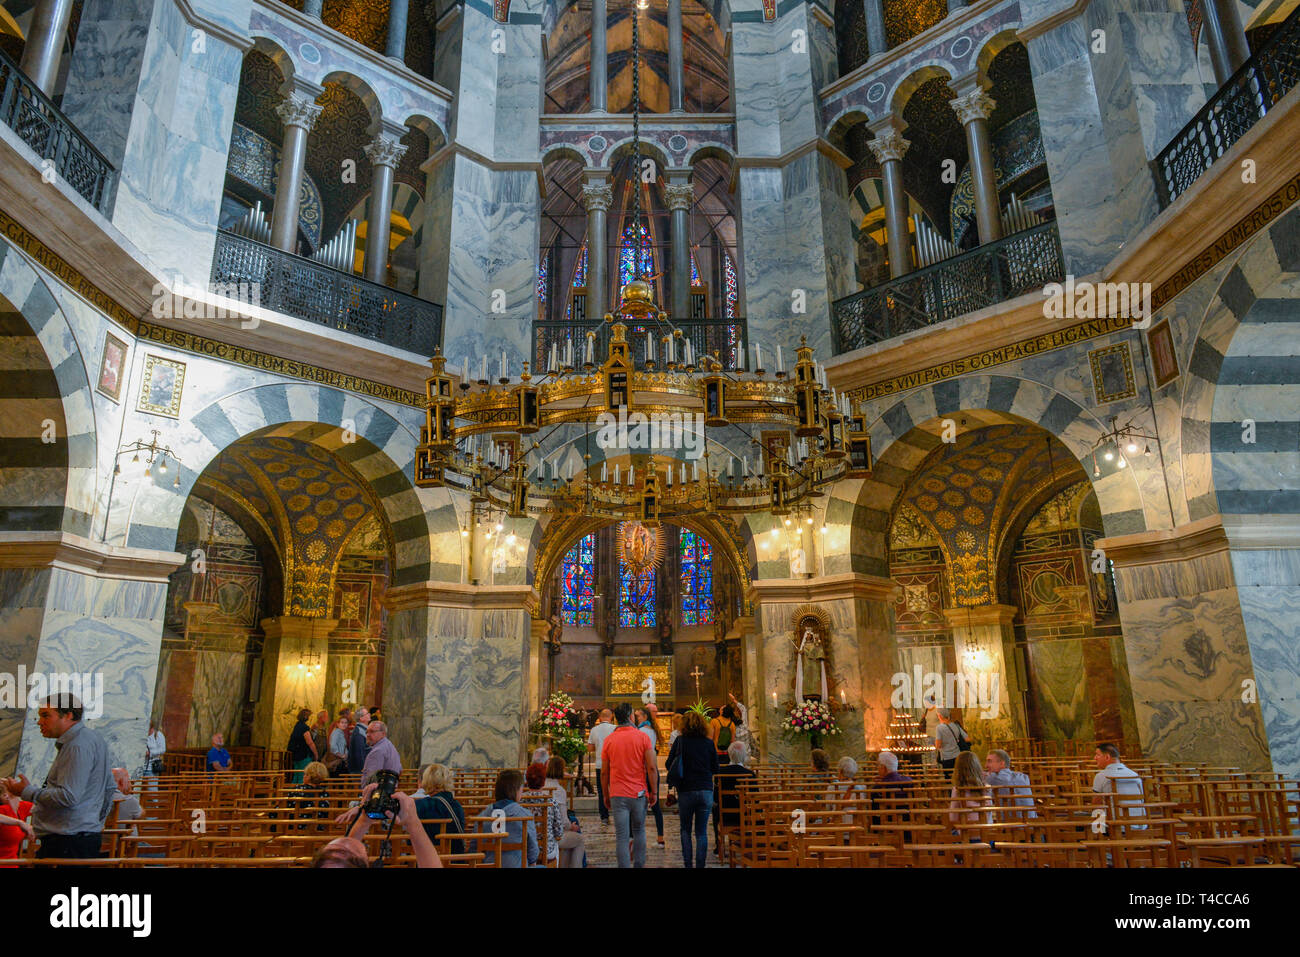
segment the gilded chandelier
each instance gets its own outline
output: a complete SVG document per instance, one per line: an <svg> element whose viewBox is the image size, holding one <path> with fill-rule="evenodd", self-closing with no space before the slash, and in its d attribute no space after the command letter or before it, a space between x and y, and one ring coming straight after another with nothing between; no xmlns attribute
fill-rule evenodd
<svg viewBox="0 0 1300 957"><path fill-rule="evenodd" d="M488 380L484 359L474 380L466 358L456 385L443 356L435 352L426 386L426 419L414 464L419 487L461 486L469 490L474 503L490 503L514 516L546 512L649 522L717 512L786 514L836 480L871 470L870 444L863 417L851 414L848 399L827 386L824 372L805 343L798 348L792 377L785 369L777 351L777 371L727 372L716 354L697 356L688 340L659 316L646 282L637 279L623 286L618 314L605 316L611 336L603 363L596 364L597 329L588 330L576 357L573 341L553 350L546 373L535 379L526 362L519 378L512 379L504 356L497 382ZM584 426L589 435L614 416L625 418L634 413L673 423L702 422L702 456L690 461L662 452L630 452L628 464L593 463L589 450L580 469L547 456L537 433L570 425ZM708 429L761 429L766 445L753 438L754 456L710 449ZM648 328L645 360L639 369L632 359L626 319Z"/></svg>

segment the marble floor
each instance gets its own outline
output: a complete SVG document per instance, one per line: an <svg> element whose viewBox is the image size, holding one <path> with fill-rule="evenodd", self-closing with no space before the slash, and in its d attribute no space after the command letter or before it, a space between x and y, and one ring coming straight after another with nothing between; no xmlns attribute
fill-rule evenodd
<svg viewBox="0 0 1300 957"><path fill-rule="evenodd" d="M589 867L617 867L613 822L602 827L594 798L584 797L576 800L574 807L582 826ZM664 808L664 846L657 845L653 815L648 813L646 818L647 832L646 867L663 868L679 868L683 866L677 808ZM708 839L709 843L708 867L722 867L715 852L713 840L712 823L710 819Z"/></svg>

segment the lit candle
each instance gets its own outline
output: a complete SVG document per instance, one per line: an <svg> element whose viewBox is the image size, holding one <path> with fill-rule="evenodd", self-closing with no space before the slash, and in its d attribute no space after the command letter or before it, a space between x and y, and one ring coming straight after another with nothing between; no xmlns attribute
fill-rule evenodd
<svg viewBox="0 0 1300 957"><path fill-rule="evenodd" d="M842 704L846 704L846 695L844 689L840 689L840 695Z"/></svg>

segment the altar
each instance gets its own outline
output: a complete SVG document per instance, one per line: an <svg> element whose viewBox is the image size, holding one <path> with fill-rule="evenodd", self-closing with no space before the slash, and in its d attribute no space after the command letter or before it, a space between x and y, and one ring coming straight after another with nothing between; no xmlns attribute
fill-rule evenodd
<svg viewBox="0 0 1300 957"><path fill-rule="evenodd" d="M611 656L606 658L605 697L611 704L627 702L637 706L651 700L661 712L670 712L676 707L675 698L676 694L672 655L630 657Z"/></svg>

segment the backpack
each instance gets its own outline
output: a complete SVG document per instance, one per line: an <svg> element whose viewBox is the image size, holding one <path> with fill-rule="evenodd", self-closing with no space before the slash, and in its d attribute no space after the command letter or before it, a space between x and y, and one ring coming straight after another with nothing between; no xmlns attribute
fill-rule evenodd
<svg viewBox="0 0 1300 957"><path fill-rule="evenodd" d="M953 734L959 751L966 752L970 751L972 746L971 742L963 728L955 722L951 722L951 727L954 729Z"/></svg>
<svg viewBox="0 0 1300 957"><path fill-rule="evenodd" d="M724 724L720 724L716 745L716 750L720 752L726 752L732 740L733 736L734 723L728 721Z"/></svg>

